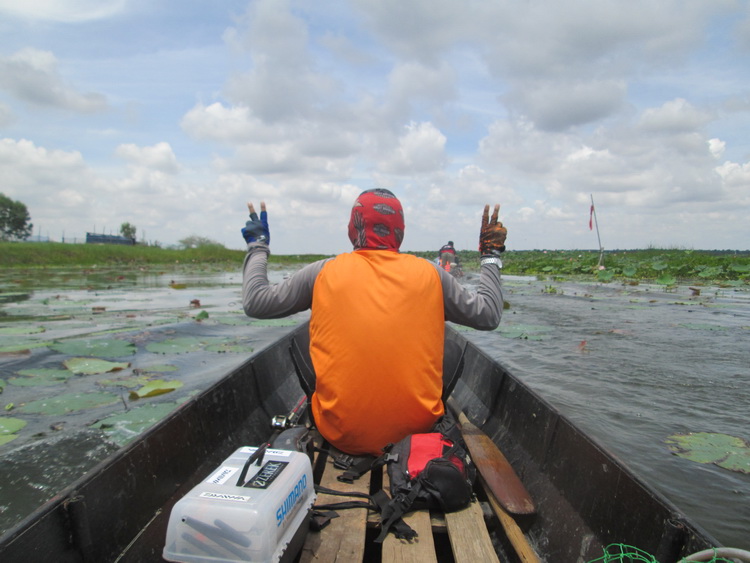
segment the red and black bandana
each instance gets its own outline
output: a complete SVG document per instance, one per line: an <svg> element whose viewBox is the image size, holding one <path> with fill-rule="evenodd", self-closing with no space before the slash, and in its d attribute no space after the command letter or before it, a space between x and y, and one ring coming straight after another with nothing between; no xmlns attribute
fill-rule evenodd
<svg viewBox="0 0 750 563"><path fill-rule="evenodd" d="M372 189L362 193L354 203L348 228L348 233L355 250L362 249L380 249L398 251L403 240L404 234L404 216L402 207L400 202L393 193L386 189Z"/></svg>

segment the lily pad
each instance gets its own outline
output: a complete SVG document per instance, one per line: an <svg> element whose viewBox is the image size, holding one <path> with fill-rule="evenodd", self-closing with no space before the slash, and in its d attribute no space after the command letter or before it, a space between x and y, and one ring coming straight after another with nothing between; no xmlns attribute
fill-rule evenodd
<svg viewBox="0 0 750 563"><path fill-rule="evenodd" d="M545 340L542 333L548 331L547 327L528 325L520 325L502 324L494 331L499 333L506 338L539 341Z"/></svg>
<svg viewBox="0 0 750 563"><path fill-rule="evenodd" d="M297 320L285 318L279 319L270 319L256 320L251 322L251 326L270 327L280 327L295 326L299 323Z"/></svg>
<svg viewBox="0 0 750 563"><path fill-rule="evenodd" d="M169 381L163 380L152 380L136 391L130 391L130 399L134 400L142 398L151 397L167 393L182 387L183 385L182 381L173 380Z"/></svg>
<svg viewBox="0 0 750 563"><path fill-rule="evenodd" d="M214 317L214 321L215 321L221 324L232 326L244 326L250 324L250 320L247 316L243 316L237 315L238 316L227 317L229 316Z"/></svg>
<svg viewBox="0 0 750 563"><path fill-rule="evenodd" d="M718 331L724 331L729 329L729 327L724 326L705 323L681 323L680 327L681 326L693 330Z"/></svg>
<svg viewBox="0 0 750 563"><path fill-rule="evenodd" d="M0 327L0 335L21 335L36 334L40 333L45 332L45 328L40 326L28 326L18 325L20 326Z"/></svg>
<svg viewBox="0 0 750 563"><path fill-rule="evenodd" d="M110 379L97 380L96 384L103 387L122 387L127 389L131 389L145 385L149 382L149 377L141 375L139 376L133 375Z"/></svg>
<svg viewBox="0 0 750 563"><path fill-rule="evenodd" d="M26 421L17 418L7 417L0 417L0 435L14 434L27 425Z"/></svg>
<svg viewBox="0 0 750 563"><path fill-rule="evenodd" d="M127 412L110 416L95 423L92 427L101 429L112 441L121 446L125 445L154 424L164 418L177 407L177 403L159 403L140 406Z"/></svg>
<svg viewBox="0 0 750 563"><path fill-rule="evenodd" d="M249 354L253 352L254 348L248 344L235 342L228 342L226 343L214 344L206 347L206 351L222 353L238 353Z"/></svg>
<svg viewBox="0 0 750 563"><path fill-rule="evenodd" d="M145 366L141 368L136 368L132 371L135 373L141 373L164 372L171 372L179 370L178 366L170 364L161 364L155 365Z"/></svg>
<svg viewBox="0 0 750 563"><path fill-rule="evenodd" d="M209 314L207 311L203 310L194 317L192 318L197 321L201 321L209 318Z"/></svg>
<svg viewBox="0 0 750 563"><path fill-rule="evenodd" d="M9 417L0 417L0 446L9 442L17 438L18 436L17 432L26 426L27 422L20 419Z"/></svg>
<svg viewBox="0 0 750 563"><path fill-rule="evenodd" d="M121 357L135 354L136 350L135 346L131 343L118 339L76 339L56 342L49 347L60 353L76 356L115 357Z"/></svg>
<svg viewBox="0 0 750 563"><path fill-rule="evenodd" d="M121 363L92 358L69 358L62 363L72 372L76 374L86 375L99 374L122 370L130 366L130 362L121 362Z"/></svg>
<svg viewBox="0 0 750 563"><path fill-rule="evenodd" d="M74 375L70 370L42 368L22 370L17 373L22 377L14 377L9 379L8 383L17 386L44 386L55 385L63 383L68 379Z"/></svg>
<svg viewBox="0 0 750 563"><path fill-rule="evenodd" d="M99 392L101 393L74 393L59 395L53 397L41 399L27 403L18 410L25 413L31 413L49 415L60 415L114 404L120 401L120 396L110 393Z"/></svg>
<svg viewBox="0 0 750 563"><path fill-rule="evenodd" d="M711 463L728 470L743 473L750 474L750 442L741 438L725 434L704 432L702 433L676 434L667 438L666 442L670 450L676 455L695 462L707 464Z"/></svg>
<svg viewBox="0 0 750 563"><path fill-rule="evenodd" d="M152 342L147 345L146 348L149 352L165 354L177 354L198 351L205 345L203 340L193 337L180 337L178 338L169 339L159 342Z"/></svg>

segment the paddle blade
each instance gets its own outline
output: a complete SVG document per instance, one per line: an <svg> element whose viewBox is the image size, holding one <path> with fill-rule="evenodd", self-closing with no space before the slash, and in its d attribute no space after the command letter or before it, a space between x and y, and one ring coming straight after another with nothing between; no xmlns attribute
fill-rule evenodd
<svg viewBox="0 0 750 563"><path fill-rule="evenodd" d="M462 434L471 456L481 476L489 489L503 508L510 514L519 515L529 515L535 513L535 508L532 500L528 492L513 468L497 446L483 431L469 421L463 413L459 412L458 419L461 426Z"/></svg>

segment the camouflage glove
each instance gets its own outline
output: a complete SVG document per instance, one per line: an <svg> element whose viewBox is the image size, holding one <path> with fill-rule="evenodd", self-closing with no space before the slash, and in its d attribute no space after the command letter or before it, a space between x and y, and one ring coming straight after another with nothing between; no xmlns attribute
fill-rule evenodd
<svg viewBox="0 0 750 563"><path fill-rule="evenodd" d="M489 216L489 205L485 206L482 218L482 224L480 232L479 249L481 256L498 256L505 251L505 243L507 235L507 230L498 219L499 207L496 203L491 219Z"/></svg>
<svg viewBox="0 0 750 563"><path fill-rule="evenodd" d="M258 242L264 242L270 245L270 234L265 203L262 200L260 218L257 214L252 203L248 203L248 208L250 215L250 220L246 222L245 227L241 229L243 237L247 243Z"/></svg>

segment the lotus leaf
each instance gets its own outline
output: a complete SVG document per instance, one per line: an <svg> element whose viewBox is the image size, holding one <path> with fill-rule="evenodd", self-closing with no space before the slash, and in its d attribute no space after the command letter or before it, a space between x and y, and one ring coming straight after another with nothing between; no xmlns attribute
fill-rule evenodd
<svg viewBox="0 0 750 563"><path fill-rule="evenodd" d="M222 353L240 353L249 354L254 351L253 347L248 344L244 344L236 342L229 342L225 343L215 344L206 347L206 351Z"/></svg>
<svg viewBox="0 0 750 563"><path fill-rule="evenodd" d="M178 371L179 368L177 366L169 364L159 364L161 365L146 366L142 368L134 369L134 372L138 371L143 372L169 372Z"/></svg>
<svg viewBox="0 0 750 563"><path fill-rule="evenodd" d="M598 280L604 282L610 281L613 279L614 275L614 271L612 270L600 270L597 275Z"/></svg>
<svg viewBox="0 0 750 563"><path fill-rule="evenodd" d="M98 359L90 358L69 358L62 363L72 372L76 374L86 375L99 374L115 371L119 371L130 366L130 362L123 362L121 363Z"/></svg>
<svg viewBox="0 0 750 563"><path fill-rule="evenodd" d="M706 324L698 323L682 323L681 326L693 330L723 331L728 329L728 327L719 325Z"/></svg>
<svg viewBox="0 0 750 563"><path fill-rule="evenodd" d="M138 387L147 384L149 380L147 376L136 376L132 375L113 379L98 380L96 384L103 387L123 387L129 389Z"/></svg>
<svg viewBox="0 0 750 563"><path fill-rule="evenodd" d="M299 323L296 320L287 318L282 318L280 319L272 319L256 320L251 322L252 326L271 327L280 327L295 326Z"/></svg>
<svg viewBox="0 0 750 563"><path fill-rule="evenodd" d="M118 339L76 339L56 342L50 347L57 352L74 356L83 356L81 355L100 357L121 357L135 354L136 350L135 346L131 343Z"/></svg>
<svg viewBox="0 0 750 563"><path fill-rule="evenodd" d="M26 421L17 418L7 417L0 417L0 435L14 434L27 425Z"/></svg>
<svg viewBox="0 0 750 563"><path fill-rule="evenodd" d="M704 433L675 434L667 438L666 442L670 450L676 455L695 462L707 464L712 463L727 470L750 474L750 443L741 438L719 433Z"/></svg>
<svg viewBox="0 0 750 563"><path fill-rule="evenodd" d="M0 327L0 335L19 335L36 334L40 333L45 332L45 328L40 326L25 326L22 325L18 326Z"/></svg>
<svg viewBox="0 0 750 563"><path fill-rule="evenodd" d="M181 338L168 339L161 342L153 342L148 344L146 348L149 352L165 354L177 354L198 351L203 347L204 343L202 340L192 337L179 337Z"/></svg>
<svg viewBox="0 0 750 563"><path fill-rule="evenodd" d="M656 283L660 285L670 286L676 284L676 278L669 274L663 274L658 278L656 279Z"/></svg>
<svg viewBox="0 0 750 563"><path fill-rule="evenodd" d="M203 310L194 317L195 320L199 321L204 320L209 318L209 314L207 311Z"/></svg>
<svg viewBox="0 0 750 563"><path fill-rule="evenodd" d="M229 317L226 316L222 317L214 317L214 319L217 323L233 326L241 326L250 324L250 319L245 316L241 316L238 314L237 316Z"/></svg>
<svg viewBox="0 0 750 563"><path fill-rule="evenodd" d="M73 375L72 371L60 369L37 368L37 369L20 370L17 374L23 377L16 377L9 379L9 383L16 386L44 386L61 384Z"/></svg>
<svg viewBox="0 0 750 563"><path fill-rule="evenodd" d="M637 268L633 266L626 266L623 270L623 274L628 277L632 277L636 275L637 271Z"/></svg>
<svg viewBox="0 0 750 563"><path fill-rule="evenodd" d="M717 267L707 267L698 273L698 276L702 278L708 278L712 279L718 277L724 270L719 266Z"/></svg>
<svg viewBox="0 0 750 563"><path fill-rule="evenodd" d="M101 420L91 426L101 429L112 441L121 446L125 445L145 430L168 415L176 407L176 403L161 403L157 404L140 406L127 412L114 415Z"/></svg>
<svg viewBox="0 0 750 563"><path fill-rule="evenodd" d="M19 410L25 413L32 413L50 415L62 415L68 413L114 404L120 400L120 396L110 393L70 393L37 400L25 404Z"/></svg>
<svg viewBox="0 0 750 563"><path fill-rule="evenodd" d="M182 382L175 380L168 381L164 380L153 380L148 383L136 391L130 391L130 399L134 400L142 398L151 397L170 392L183 386Z"/></svg>

